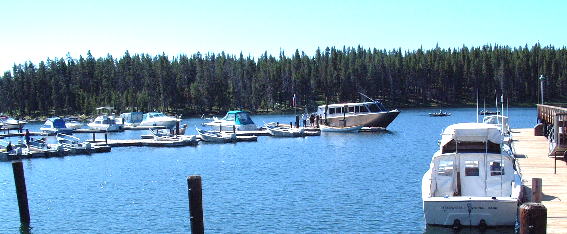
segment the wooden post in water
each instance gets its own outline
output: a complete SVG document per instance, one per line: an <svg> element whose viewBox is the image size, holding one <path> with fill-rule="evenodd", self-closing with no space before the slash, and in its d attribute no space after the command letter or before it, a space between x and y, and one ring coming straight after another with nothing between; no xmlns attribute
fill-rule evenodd
<svg viewBox="0 0 567 234"><path fill-rule="evenodd" d="M293 125L291 121L290 124L290 128L293 128Z"/></svg>
<svg viewBox="0 0 567 234"><path fill-rule="evenodd" d="M540 203L535 203L529 202L521 205L519 209L519 216L520 228L519 233L521 234L542 233L546 233L547 210L545 206Z"/></svg>
<svg viewBox="0 0 567 234"><path fill-rule="evenodd" d="M537 203L541 203L543 195L542 190L542 179L540 178L532 178L532 202Z"/></svg>
<svg viewBox="0 0 567 234"><path fill-rule="evenodd" d="M296 128L299 128L299 115L296 115L295 118L295 124Z"/></svg>
<svg viewBox="0 0 567 234"><path fill-rule="evenodd" d="M202 199L202 193L201 176L197 175L187 177L188 189L189 202L190 214L190 220L191 232L194 234L203 234L204 232L203 214Z"/></svg>
<svg viewBox="0 0 567 234"><path fill-rule="evenodd" d="M92 135L92 139L93 143L96 142L95 134L97 133L93 132Z"/></svg>
<svg viewBox="0 0 567 234"><path fill-rule="evenodd" d="M237 132L236 131L236 128L234 124L233 126L233 133Z"/></svg>
<svg viewBox="0 0 567 234"><path fill-rule="evenodd" d="M104 135L105 139L105 144L108 145L108 140L107 133L106 131Z"/></svg>
<svg viewBox="0 0 567 234"><path fill-rule="evenodd" d="M26 184L25 183L25 179L23 165L21 161L17 161L12 163L14 177L16 189L18 204L19 209L20 219L22 225L29 225L30 221L30 216L28 204Z"/></svg>
<svg viewBox="0 0 567 234"><path fill-rule="evenodd" d="M176 130L175 135L180 135L180 123L178 122L176 122Z"/></svg>

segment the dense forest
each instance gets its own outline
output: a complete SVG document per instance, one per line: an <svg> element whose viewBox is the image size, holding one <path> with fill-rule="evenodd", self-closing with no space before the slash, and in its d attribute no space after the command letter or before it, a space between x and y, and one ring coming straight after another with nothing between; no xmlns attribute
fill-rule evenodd
<svg viewBox="0 0 567 234"><path fill-rule="evenodd" d="M130 54L127 50L121 58L112 57L94 58L89 51L85 57L74 58L68 57L32 64L14 65L12 71L5 72L0 79L0 112L18 115L92 114L97 106L112 106L122 112L134 110L145 111L156 110L180 113L198 113L242 109L254 111L289 110L294 93L300 108L313 108L319 104L362 100L358 92L383 101L391 108L410 106L455 106L475 103L477 95L491 102L503 94L511 104L525 103L537 103L539 93L539 77L542 73L546 78L544 85L546 101L566 101L567 95L562 91L567 89L567 49L536 45L515 48L487 45L481 47L450 49L437 48L426 50L402 51L402 49L384 50L346 47L317 49L312 57L296 50L291 56L282 52L276 57L265 53L258 58L230 55L224 53L183 55L172 57L166 55Z"/></svg>

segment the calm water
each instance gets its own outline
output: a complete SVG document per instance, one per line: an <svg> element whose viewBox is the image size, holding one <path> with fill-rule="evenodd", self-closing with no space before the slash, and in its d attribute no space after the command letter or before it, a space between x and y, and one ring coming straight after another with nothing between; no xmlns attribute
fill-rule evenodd
<svg viewBox="0 0 567 234"><path fill-rule="evenodd" d="M439 111L430 109L405 109L390 126L388 131L373 133L324 133L319 137L287 138L258 137L258 142L242 142L234 144L200 144L195 147L171 148L145 148L139 147L113 148L111 153L44 159L23 160L25 171L33 233L73 232L102 233L181 233L189 230L186 176L200 174L203 179L203 201L206 231L213 233L303 233L338 232L393 233L452 232L448 229L425 229L421 201L421 177L428 167L443 128L450 124L460 122L472 122L476 120L473 108L447 109L454 115L447 117L428 117L427 112ZM11 164L0 161L0 229L3 234L19 232L19 217ZM536 108L512 108L510 121L512 128L530 128L536 124ZM290 115L265 115L252 117L258 125L272 121L287 123L294 118ZM129 131L109 135L111 139L137 138L148 131ZM192 133L203 121L199 119L185 119ZM29 124L31 130L39 129L40 124ZM77 135L85 140L93 135Z"/></svg>

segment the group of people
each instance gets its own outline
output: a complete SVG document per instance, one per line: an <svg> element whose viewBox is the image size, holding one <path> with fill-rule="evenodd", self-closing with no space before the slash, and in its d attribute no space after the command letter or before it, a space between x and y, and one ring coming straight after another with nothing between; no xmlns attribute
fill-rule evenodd
<svg viewBox="0 0 567 234"><path fill-rule="evenodd" d="M320 118L320 116L313 113L311 114L304 113L303 115L302 113L302 118L304 127L305 127L309 126L307 124L308 121L310 127L317 127L317 123L319 122Z"/></svg>

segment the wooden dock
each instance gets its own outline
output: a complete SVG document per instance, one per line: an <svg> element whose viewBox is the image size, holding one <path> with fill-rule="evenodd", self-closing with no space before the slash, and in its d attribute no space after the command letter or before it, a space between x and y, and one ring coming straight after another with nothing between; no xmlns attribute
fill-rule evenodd
<svg viewBox="0 0 567 234"><path fill-rule="evenodd" d="M531 191L531 185L532 178L542 178L542 188L543 196L542 203L547 209L547 233L567 233L567 166L565 161L557 160L548 156L549 152L549 141L543 136L534 136L534 129L513 129L512 134L513 144L518 160L525 185L528 187L528 191ZM531 192L527 193L531 196Z"/></svg>

